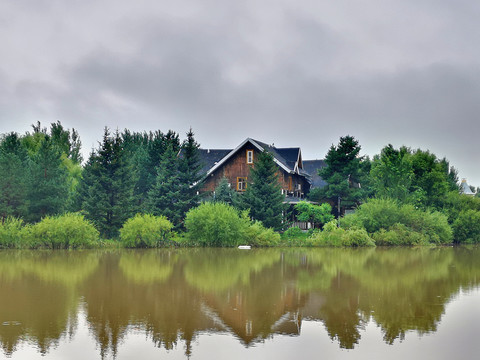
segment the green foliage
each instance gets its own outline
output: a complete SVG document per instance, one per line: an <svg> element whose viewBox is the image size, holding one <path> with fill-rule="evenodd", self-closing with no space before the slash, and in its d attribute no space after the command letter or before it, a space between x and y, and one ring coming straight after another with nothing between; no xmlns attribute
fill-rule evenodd
<svg viewBox="0 0 480 360"><path fill-rule="evenodd" d="M371 168L370 175L372 188L377 197L389 197L397 199L401 201L406 201L409 196L414 174L409 149L403 146L398 150L394 149L391 143L381 150L381 154L374 157Z"/></svg>
<svg viewBox="0 0 480 360"><path fill-rule="evenodd" d="M204 175L200 173L201 169L199 150L199 145L196 141L192 130L190 127L186 140L182 143L181 150L181 155L179 159L179 173L180 187L179 198L177 202L177 206L181 222L185 217L186 213L192 208L198 206L199 201L199 197L197 194L200 185L199 181L202 177Z"/></svg>
<svg viewBox="0 0 480 360"><path fill-rule="evenodd" d="M25 243L24 238L23 224L23 220L17 218L11 217L7 217L4 221L0 223L0 248L20 248L24 247Z"/></svg>
<svg viewBox="0 0 480 360"><path fill-rule="evenodd" d="M26 215L28 206L26 193L28 189L28 173L26 163L27 154L25 150L21 145L19 137L16 133L11 133L1 139L0 148L0 213L1 221L5 221L6 218L11 216L16 217L22 217Z"/></svg>
<svg viewBox="0 0 480 360"><path fill-rule="evenodd" d="M27 197L28 195L29 206L27 220L34 222L39 221L43 216L59 214L63 211L67 202L69 186L68 181L68 172L62 163L62 154L47 134L40 143L39 149L31 158L29 169L30 170Z"/></svg>
<svg viewBox="0 0 480 360"><path fill-rule="evenodd" d="M214 195L213 201L226 203L233 206L238 202L238 196L236 192L232 189L229 183L227 178L225 177L226 176L222 177L217 186L215 190Z"/></svg>
<svg viewBox="0 0 480 360"><path fill-rule="evenodd" d="M255 221L249 225L246 229L246 233L245 235L246 241L249 245L259 247L269 247L278 245L280 242L280 234L276 233L272 228L265 228L260 221Z"/></svg>
<svg viewBox="0 0 480 360"><path fill-rule="evenodd" d="M282 220L285 207L283 203L284 197L281 192L281 188L278 180L277 171L277 166L274 161L272 153L264 151L258 155L254 166L250 171L250 176L249 183L245 192L242 197L242 208L250 210L250 216L254 219L262 222L265 227L271 227L276 230L282 229Z"/></svg>
<svg viewBox="0 0 480 360"><path fill-rule="evenodd" d="M438 159L435 154L417 149L411 156L412 167L414 175L412 182L411 192L421 188L425 195L422 205L441 208L445 195L450 191L458 191L458 179L456 179L456 172L454 168L449 168L449 162L445 159Z"/></svg>
<svg viewBox="0 0 480 360"><path fill-rule="evenodd" d="M125 247L132 248L136 248L159 247L165 245L169 245L173 236L172 229L173 225L165 216L156 216L149 214L137 214L132 218L128 219L127 221L120 230L120 240Z"/></svg>
<svg viewBox="0 0 480 360"><path fill-rule="evenodd" d="M442 212L447 214L450 223L452 224L457 218L462 211L467 210L471 210L480 211L480 198L469 196L461 194L457 191L452 191L447 193L443 200L443 207Z"/></svg>
<svg viewBox="0 0 480 360"><path fill-rule="evenodd" d="M270 228L265 228L260 222L256 221L252 222L249 218L248 211L239 212L237 209L227 204L218 202L208 202L202 204L196 208L190 210L187 214L185 221L185 226L187 230L186 237L190 244L202 246L227 247L232 247L240 245L265 246L273 246L279 243L280 239L280 235L276 233Z"/></svg>
<svg viewBox="0 0 480 360"><path fill-rule="evenodd" d="M309 222L314 224L314 227L322 227L326 223L334 219L332 212L332 208L330 204L326 203L319 205L315 205L305 201L302 201L297 204L294 207L298 214L297 217L298 220L304 222Z"/></svg>
<svg viewBox="0 0 480 360"><path fill-rule="evenodd" d="M346 230L342 228L338 227L338 223L335 219L324 225L323 231L313 233L310 238L310 242L315 246L347 247L356 247L375 246L374 242L368 234L363 228L351 228Z"/></svg>
<svg viewBox="0 0 480 360"><path fill-rule="evenodd" d="M307 232L302 230L298 227L290 227L282 233L281 238L281 246L296 247L313 246L310 238L313 231L318 232L320 230L312 230Z"/></svg>
<svg viewBox="0 0 480 360"><path fill-rule="evenodd" d="M187 235L191 242L200 246L233 247L242 244L245 238L246 231L249 224L248 216L244 213L240 214L238 210L228 204L222 203L204 203L196 208L190 210L187 214L185 221L185 226L187 230Z"/></svg>
<svg viewBox="0 0 480 360"><path fill-rule="evenodd" d="M370 199L359 207L354 214L348 215L342 219L341 224L343 228L361 227L365 228L368 233L372 234L379 232L383 229L383 232L391 230L398 234L405 233L404 228L396 225L400 224L403 225L410 231L421 234L420 239L408 233L408 238L405 239L406 244L413 242L413 238L419 243L425 243L424 238L428 243L441 244L451 243L452 239L452 231L446 216L438 212L423 211L407 204L400 204L396 201L391 199L386 198L384 199Z"/></svg>
<svg viewBox="0 0 480 360"><path fill-rule="evenodd" d="M452 225L455 243L480 243L480 211L470 210L464 210L466 211L461 211L457 218Z"/></svg>
<svg viewBox="0 0 480 360"><path fill-rule="evenodd" d="M104 237L112 238L118 235L118 231L125 221L132 216L135 208L133 193L135 180L132 176L131 170L125 157L121 138L118 132L114 136L110 136L109 130L105 127L103 141L98 150L91 153L89 160L85 166L82 179L79 190L79 195L81 207L86 213L86 217L94 223Z"/></svg>
<svg viewBox="0 0 480 360"><path fill-rule="evenodd" d="M358 185L364 181L364 167L362 163L365 159L359 155L361 148L357 140L351 136L340 137L339 146L331 146L325 158L325 162L327 166L319 171L319 175L329 184L320 191L325 198L337 201L340 196L343 205L352 205L357 203L365 195L365 191Z"/></svg>
<svg viewBox="0 0 480 360"><path fill-rule="evenodd" d="M179 161L177 157L179 148L175 148L173 144L170 144L162 156L159 166L157 168L157 176L155 184L148 194L147 209L153 214L157 216L165 216L174 224L179 224L182 218L179 201L181 189L181 181L179 175Z"/></svg>
<svg viewBox="0 0 480 360"><path fill-rule="evenodd" d="M372 236L376 244L380 246L389 246L412 245L426 245L430 242L428 238L425 234L418 232L414 231L410 228L403 224L397 223L388 228L390 230L381 229L373 234Z"/></svg>
<svg viewBox="0 0 480 360"><path fill-rule="evenodd" d="M283 236L287 238L298 237L302 236L304 233L304 231L300 228L295 226L288 228L285 232L284 230Z"/></svg>
<svg viewBox="0 0 480 360"><path fill-rule="evenodd" d="M53 249L65 249L88 248L96 246L99 240L99 233L95 228L92 223L85 219L84 216L77 213L68 213L63 215L51 217L47 216L38 223L30 227L28 237L31 242L30 247L39 247Z"/></svg>

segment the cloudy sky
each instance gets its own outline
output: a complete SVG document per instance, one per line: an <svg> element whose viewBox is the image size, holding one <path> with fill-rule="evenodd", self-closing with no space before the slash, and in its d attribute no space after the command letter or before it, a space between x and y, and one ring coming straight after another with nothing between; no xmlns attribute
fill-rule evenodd
<svg viewBox="0 0 480 360"><path fill-rule="evenodd" d="M58 120L65 126L79 130L86 154L101 139L104 126L116 129L177 131L183 135L191 126L203 148L233 148L248 136L280 147L301 146L304 159L323 158L330 145L338 143L339 136L352 135L359 140L364 154L375 155L388 143L431 150L440 157L446 157L472 185L480 186L479 146L480 110L480 2L471 0L273 0L130 1L122 0L0 0L0 133L15 131L22 133L38 120L47 125Z"/></svg>

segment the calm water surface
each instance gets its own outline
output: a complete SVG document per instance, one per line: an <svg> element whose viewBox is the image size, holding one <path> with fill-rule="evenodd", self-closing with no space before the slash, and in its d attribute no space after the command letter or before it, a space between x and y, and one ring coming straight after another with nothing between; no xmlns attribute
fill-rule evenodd
<svg viewBox="0 0 480 360"><path fill-rule="evenodd" d="M0 251L0 358L23 359L271 359L471 359L480 356L480 248L416 248L378 249L293 249L279 250L195 249L133 251L128 250L51 252Z"/></svg>

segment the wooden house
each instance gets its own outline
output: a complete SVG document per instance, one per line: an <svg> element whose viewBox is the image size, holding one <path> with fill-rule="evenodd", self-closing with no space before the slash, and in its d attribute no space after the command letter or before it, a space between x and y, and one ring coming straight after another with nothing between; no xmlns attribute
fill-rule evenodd
<svg viewBox="0 0 480 360"><path fill-rule="evenodd" d="M274 160L278 167L277 174L282 193L286 196L286 202L295 202L303 199L310 189L313 184L321 184L321 179L316 178L317 170L313 167L325 165L318 161L315 163L309 162L309 172L305 171L300 148L278 148L250 138L247 138L234 149L200 149L200 156L205 176L202 181L201 192L213 192L217 186L222 177L226 177L231 187L238 192L242 192L246 190L250 177L250 171L255 164L255 160L260 152L267 151L273 155Z"/></svg>

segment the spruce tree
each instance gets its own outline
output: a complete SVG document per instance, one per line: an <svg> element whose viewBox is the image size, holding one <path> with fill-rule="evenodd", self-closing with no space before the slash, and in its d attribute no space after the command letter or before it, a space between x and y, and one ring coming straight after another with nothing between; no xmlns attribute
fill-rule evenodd
<svg viewBox="0 0 480 360"><path fill-rule="evenodd" d="M265 227L270 227L280 231L282 227L283 214L285 210L284 202L284 197L281 192L281 187L278 180L277 171L277 166L274 161L272 153L267 152L263 152L258 155L253 167L250 172L250 178L245 192L242 198L242 207L246 209L250 209L250 214L253 219L261 221Z"/></svg>
<svg viewBox="0 0 480 360"><path fill-rule="evenodd" d="M2 224L8 216L21 217L25 217L27 210L27 180L28 174L26 167L27 154L25 149L21 145L19 137L16 133L12 133L5 136L2 140L0 146L0 215Z"/></svg>
<svg viewBox="0 0 480 360"><path fill-rule="evenodd" d="M226 203L233 206L236 206L238 201L237 198L237 194L231 187L229 183L227 177L223 176L215 189L214 194L213 201L216 202L221 202Z"/></svg>
<svg viewBox="0 0 480 360"><path fill-rule="evenodd" d="M44 216L57 214L63 211L67 202L69 185L68 180L68 172L62 162L61 156L61 152L53 143L50 136L46 135L41 142L37 153L32 156L29 167L28 196L29 206L27 219L34 222L41 220Z"/></svg>
<svg viewBox="0 0 480 360"><path fill-rule="evenodd" d="M325 159L326 167L319 170L319 175L329 184L320 190L322 196L337 203L337 214L339 214L338 201L340 200L342 205L352 205L358 203L363 196L365 192L359 184L363 183L364 173L362 167L363 158L359 155L361 148L357 140L353 136L341 137L338 146L331 145Z"/></svg>
<svg viewBox="0 0 480 360"><path fill-rule="evenodd" d="M201 168L199 150L199 144L195 141L192 129L191 128L187 134L187 138L182 145L179 163L180 199L179 197L178 206L179 214L182 220L184 219L187 212L192 208L197 206L199 202L199 197L198 193L199 185L199 181L202 175L200 171Z"/></svg>
<svg viewBox="0 0 480 360"><path fill-rule="evenodd" d="M117 130L115 136L110 136L109 130L105 127L103 142L98 150L92 152L88 161L84 169L83 177L80 188L80 192L82 207L86 213L86 217L94 223L103 236L110 238L117 236L119 230L126 220L133 215L134 209L133 197L134 179L130 168L124 157L122 145L122 140Z"/></svg>
<svg viewBox="0 0 480 360"><path fill-rule="evenodd" d="M157 175L155 184L148 194L148 205L147 207L152 214L158 216L162 215L167 217L175 226L179 225L182 219L181 210L179 204L181 185L179 173L179 163L177 155L179 150L175 143L170 143L160 159L160 163L157 169Z"/></svg>

